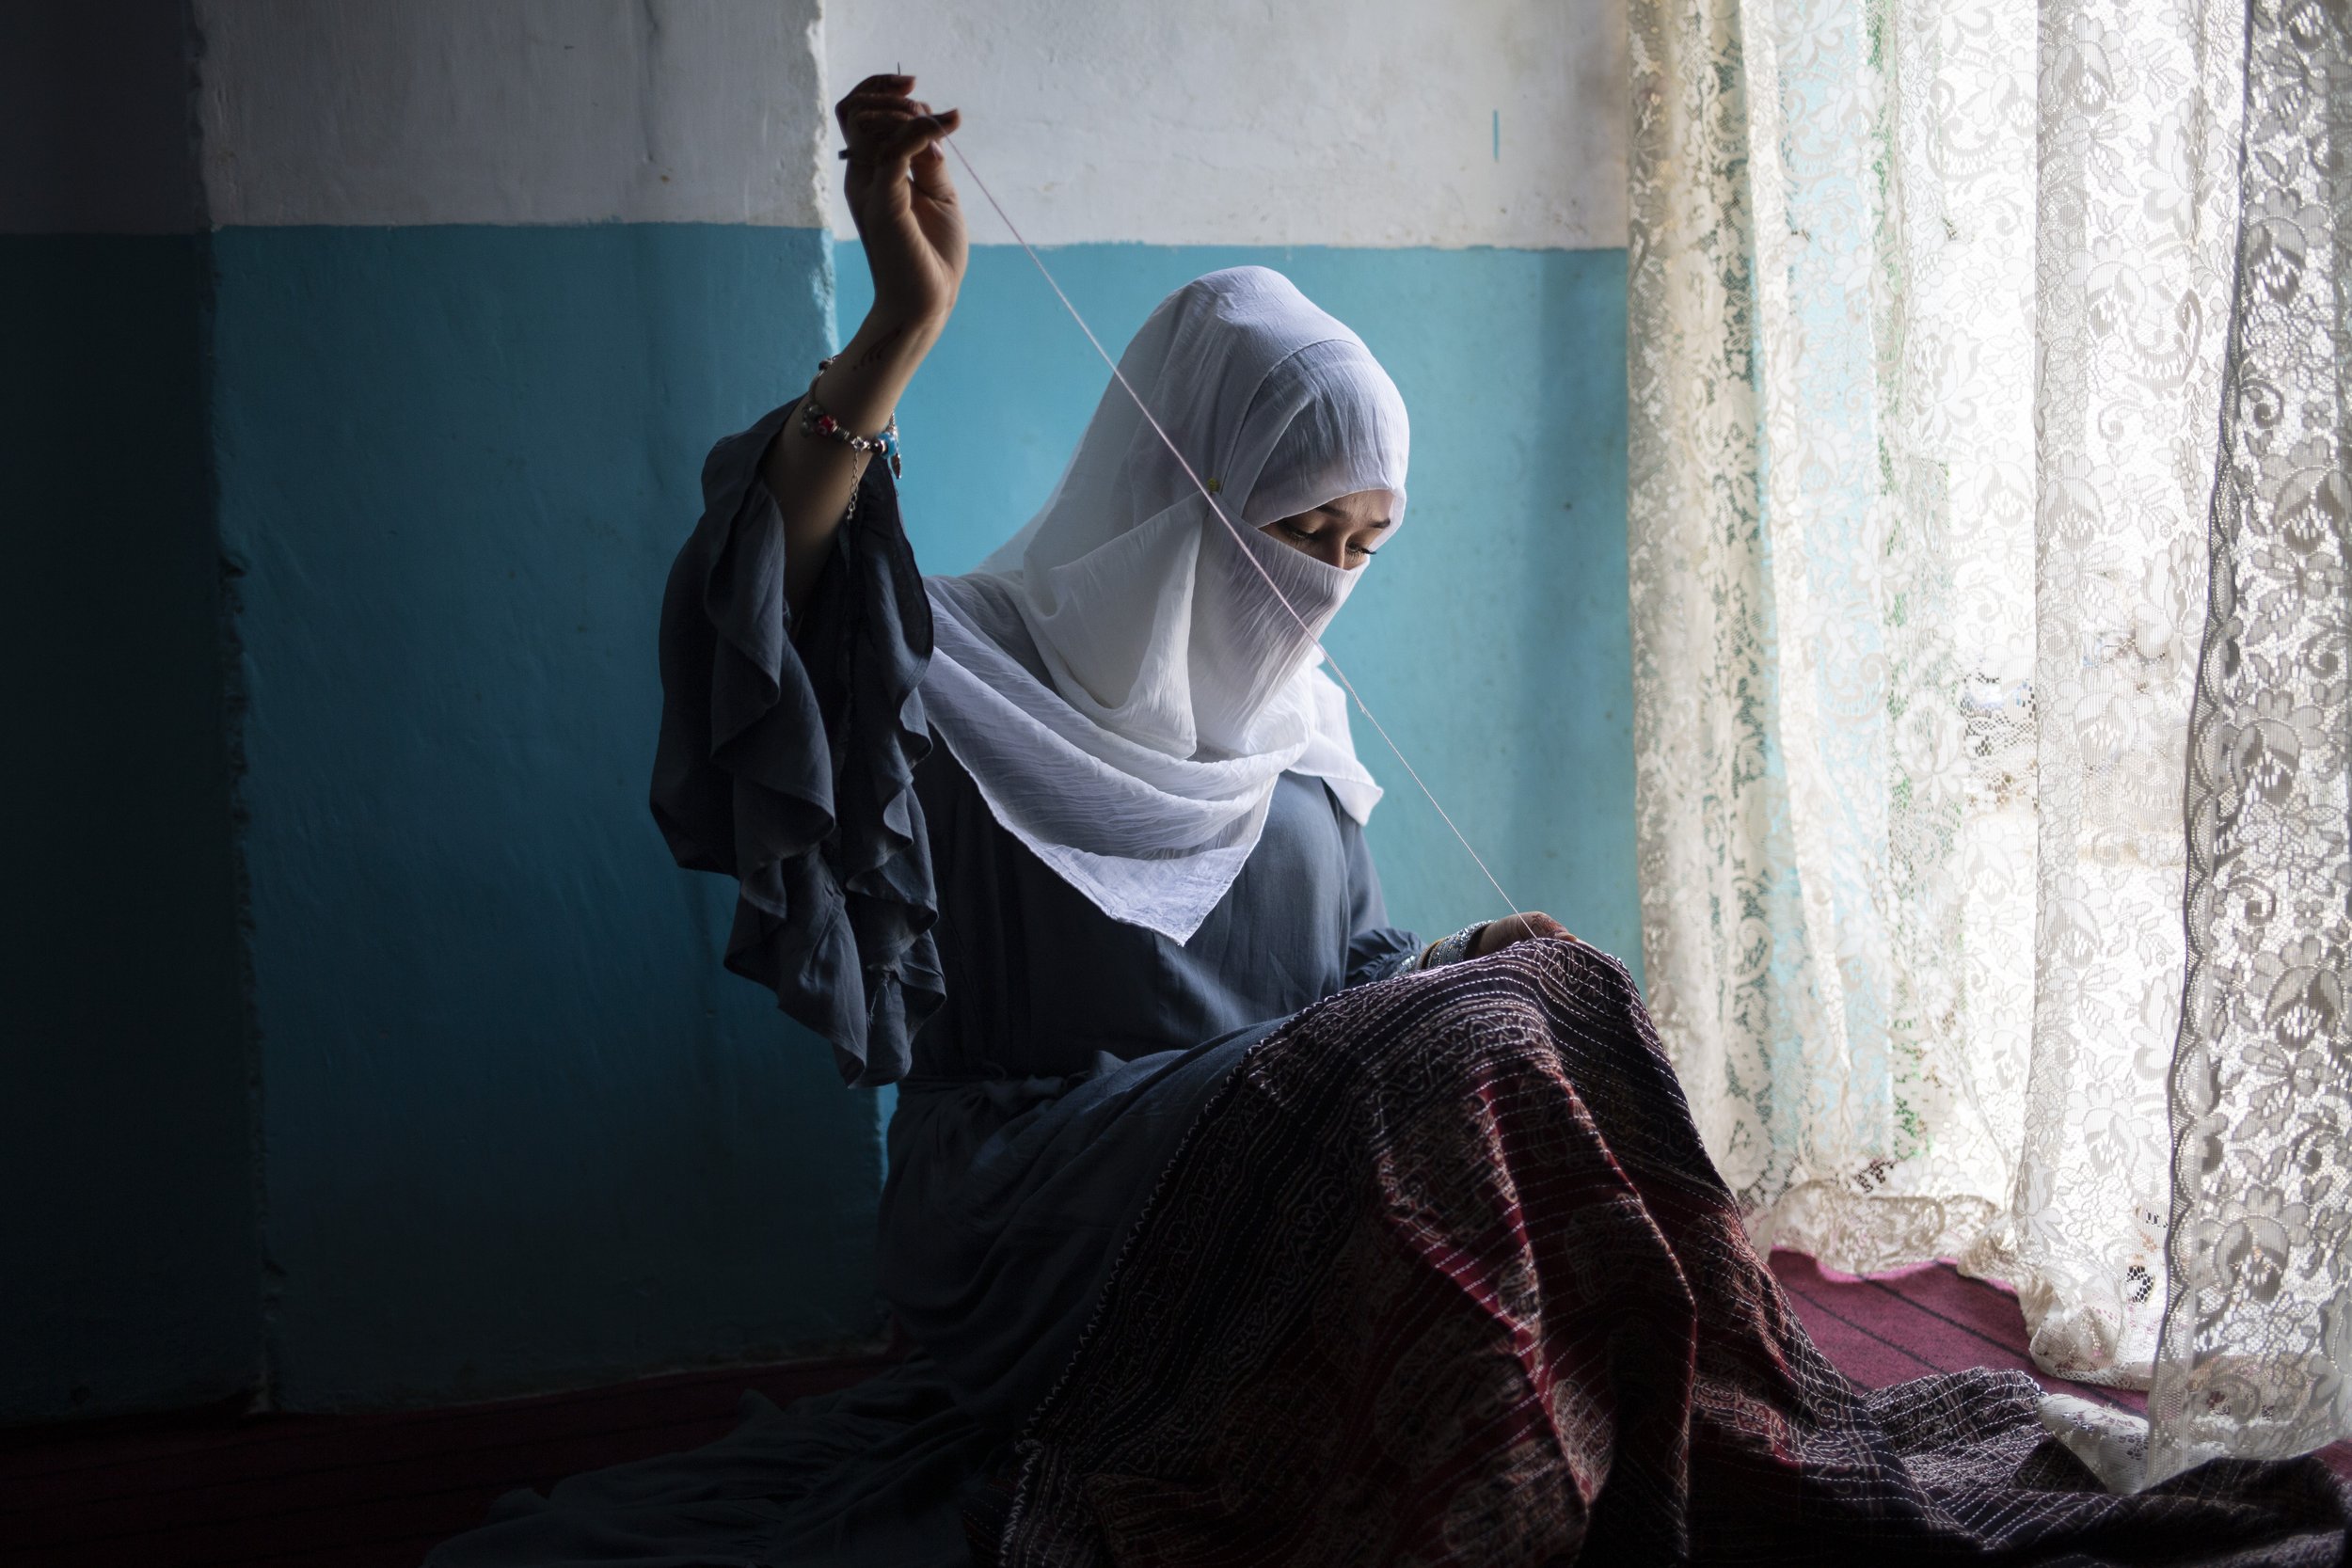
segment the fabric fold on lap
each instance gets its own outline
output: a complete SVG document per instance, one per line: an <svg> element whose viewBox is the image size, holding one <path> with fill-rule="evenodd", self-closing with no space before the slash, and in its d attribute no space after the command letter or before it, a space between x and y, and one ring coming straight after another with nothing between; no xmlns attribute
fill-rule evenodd
<svg viewBox="0 0 2352 1568"><path fill-rule="evenodd" d="M903 1088L890 1129L891 1173L883 1200L878 1261L882 1290L907 1332L933 1356L965 1411L1009 1436L1044 1397L1066 1365L1134 1223L1183 1138L1248 1050L1281 1021L1247 1026L1188 1051L1158 1053L1126 1061L1104 1053L1092 1073Z"/></svg>
<svg viewBox="0 0 2352 1568"><path fill-rule="evenodd" d="M890 1128L891 1172L881 1232L881 1282L925 1354L857 1387L781 1408L748 1393L741 1427L713 1445L567 1479L547 1495L510 1493L485 1526L442 1545L427 1568L550 1568L556 1564L673 1568L716 1563L853 1565L857 1568L951 1568L970 1563L965 1516L1010 1464L1010 1436L1063 1371L1140 1211L1187 1131L1250 1046L1280 1024L1269 1020L1192 1048L1127 1060L1103 1054L1093 1071L1057 1077L908 1083Z"/></svg>
<svg viewBox="0 0 2352 1568"><path fill-rule="evenodd" d="M1020 1568L1470 1563L1494 1568L1672 1562L1821 1565L1924 1561L2327 1567L2341 1560L2352 1496L2322 1464L2210 1466L2133 1497L2112 1497L2041 1426L2039 1387L2024 1373L1978 1370L1864 1394L1823 1359L1751 1244L1623 965L1581 943L1539 940L1487 958L1349 991L1307 1010L1250 1051L1182 1143L1067 1373L1027 1429L994 1560Z"/></svg>

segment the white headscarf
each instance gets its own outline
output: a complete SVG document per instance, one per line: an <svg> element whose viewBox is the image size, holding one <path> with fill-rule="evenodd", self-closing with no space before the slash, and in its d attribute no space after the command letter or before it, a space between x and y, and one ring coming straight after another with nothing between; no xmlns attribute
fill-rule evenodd
<svg viewBox="0 0 2352 1568"><path fill-rule="evenodd" d="M1408 442L1404 401L1359 339L1274 271L1248 266L1212 274L1180 289L1158 307L1121 356L1120 370L1243 531L1238 544L1116 382L1108 387L1069 467L1041 512L971 575L926 579L935 619L934 656L921 690L930 721L1002 826L1111 917L1186 941L1230 887L1262 832L1278 776L1289 769L1324 778L1348 814L1362 822L1382 792L1354 755L1343 693L1321 670L1313 643L1359 578L1256 531L1357 491L1386 490L1401 524ZM1308 626L1285 610L1243 551L1263 566Z"/></svg>

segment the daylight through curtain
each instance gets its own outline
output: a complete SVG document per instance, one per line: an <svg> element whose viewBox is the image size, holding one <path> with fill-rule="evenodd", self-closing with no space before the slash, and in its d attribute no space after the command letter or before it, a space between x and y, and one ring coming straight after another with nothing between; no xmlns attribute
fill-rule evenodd
<svg viewBox="0 0 2352 1568"><path fill-rule="evenodd" d="M2334 1324L2332 1367L2347 1368L2340 1237L2322 1247L2314 1198L2288 1196L2280 1162L2307 1161L2335 1114L2334 1152L2310 1180L2335 1180L2345 1127L2343 1009L2297 1015L2301 1134L2252 1163L2199 1155L2201 1184L2171 1182L2176 1043L2183 1048L2183 1158L2195 1141L2236 1149L2263 1113L2222 1103L2253 1068L2252 1037L2284 1038L2272 1020L2228 1023L2225 1006L2194 1005L2183 1034L2184 885L2192 878L2185 809L2207 820L2193 874L2206 891L2199 997L2276 986L2278 974L2342 980L2344 749L2342 657L2296 646L2310 673L2223 675L2237 644L2206 627L2208 531L2307 615L2342 617L2340 358L2290 329L2281 311L2342 327L2333 218L2344 155L2265 164L2342 97L2341 4L2315 22L2242 0L1635 0L1630 245L1631 557L1638 828L1649 999L1708 1139L1760 1239L1867 1272L1939 1256L2019 1288L2038 1358L2088 1380L2145 1384L2173 1307L2157 1402L2168 1431L2185 1432L2191 1405L2249 1452L2278 1392L2183 1381L2199 1344L2236 1343L2227 1325L2309 1307L2295 1329L2265 1329L2262 1343L2316 1347ZM2295 217L2301 274L2312 279L2292 306L2270 307L2304 356L2263 382L2298 399L2296 478L2233 478L2287 438L2245 410L2258 214L2278 186ZM2230 768L2265 704L2316 709L2338 725L2308 752L2292 807L2253 807ZM2270 865L2231 859L2248 808L2337 944L2310 958L2216 880L2274 885ZM2225 380L2238 343L2230 461L2216 492ZM2227 1206L2274 1202L2252 1243ZM2199 716L2199 781L2184 804L2192 706ZM2280 539L2334 531L2285 562ZM2295 115L2272 107L2287 78L2302 81Z"/></svg>
<svg viewBox="0 0 2352 1568"><path fill-rule="evenodd" d="M2222 1452L2288 1454L2352 1432L2352 1291L2345 1287L2352 1229L2352 1026L2344 992L2352 943L2352 449L2345 379L2352 366L2352 55L2345 6L2265 2L2252 7L2229 358L2221 414L2221 461L2211 517L2211 594L2190 734L2187 1008L2170 1080L2175 1173L2169 1253L2173 1283L2152 1398L2159 1473Z"/></svg>

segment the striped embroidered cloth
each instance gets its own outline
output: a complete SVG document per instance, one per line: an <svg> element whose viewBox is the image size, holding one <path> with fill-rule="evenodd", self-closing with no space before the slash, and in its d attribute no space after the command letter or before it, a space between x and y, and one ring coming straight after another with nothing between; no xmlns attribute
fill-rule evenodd
<svg viewBox="0 0 2352 1568"><path fill-rule="evenodd" d="M2336 1564L2352 1496L2318 1463L2213 1465L2136 1497L2107 1496L2036 1420L2040 1389L2023 1372L1977 1370L1863 1392L1821 1357L1744 1233L1625 969L1588 946L1543 941L1469 963L1354 990L1305 1012L1257 1048L1190 1132L1130 1242L1078 1355L1025 1435L1016 1480L973 1523L981 1556L1016 1567L1427 1564L1977 1562Z"/></svg>

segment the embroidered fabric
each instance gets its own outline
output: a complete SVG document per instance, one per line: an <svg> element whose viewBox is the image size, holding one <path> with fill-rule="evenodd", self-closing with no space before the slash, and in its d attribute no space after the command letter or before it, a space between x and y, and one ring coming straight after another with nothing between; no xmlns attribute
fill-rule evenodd
<svg viewBox="0 0 2352 1568"><path fill-rule="evenodd" d="M1628 972L1584 944L1537 939L1476 961L1342 993L1253 1041L1166 1164L1059 1381L1021 1434L1009 1488L983 1487L970 1513L977 1562L1012 1568L1275 1563L1299 1568L1670 1563L1797 1568L1888 1563L2149 1564L2314 1568L2340 1561L2352 1495L2322 1464L2217 1465L2130 1497L2109 1497L2047 1433L2040 1390L2025 1373L1977 1367L1864 1392L1824 1360L1745 1233L1731 1194L1715 1178Z"/></svg>

